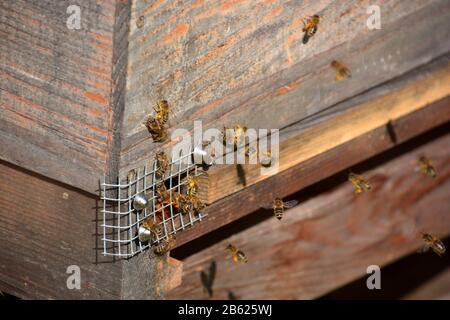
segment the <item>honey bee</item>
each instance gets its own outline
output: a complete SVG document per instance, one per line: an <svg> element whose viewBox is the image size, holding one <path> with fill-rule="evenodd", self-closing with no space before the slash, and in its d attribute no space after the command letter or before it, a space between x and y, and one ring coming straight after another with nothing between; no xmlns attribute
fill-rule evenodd
<svg viewBox="0 0 450 320"><path fill-rule="evenodd" d="M169 166L169 160L167 156L164 152L165 151L160 151L162 152L158 152L155 157L156 161L157 168L156 175L159 177L163 177L165 174Z"/></svg>
<svg viewBox="0 0 450 320"><path fill-rule="evenodd" d="M206 206L202 201L201 199L196 196L192 195L189 195L188 197L188 201L192 204L193 212L197 214L201 212Z"/></svg>
<svg viewBox="0 0 450 320"><path fill-rule="evenodd" d="M140 16L136 21L136 25L138 28L142 28L144 25L145 19L144 21L144 16Z"/></svg>
<svg viewBox="0 0 450 320"><path fill-rule="evenodd" d="M200 213L206 206L198 197L192 194L191 194L184 196L182 203L181 201L180 209L183 214L193 213L196 214Z"/></svg>
<svg viewBox="0 0 450 320"><path fill-rule="evenodd" d="M176 244L176 240L174 236L173 235L169 235L167 239L162 240L154 249L154 253L159 255L163 255L165 254L174 248Z"/></svg>
<svg viewBox="0 0 450 320"><path fill-rule="evenodd" d="M354 173L350 172L348 176L348 180L355 186L355 194L359 194L365 190L369 191L370 189L371 191L371 185L365 181L363 177Z"/></svg>
<svg viewBox="0 0 450 320"><path fill-rule="evenodd" d="M148 241L149 240L154 236L161 237L162 233L162 231L161 227L156 224L151 218L147 218L142 224L139 228L138 234L139 236L139 241L144 242Z"/></svg>
<svg viewBox="0 0 450 320"><path fill-rule="evenodd" d="M275 217L279 220L281 220L285 209L288 209L293 207L297 205L298 203L298 201L297 200L293 200L285 202L280 198L276 198L273 200L273 204L272 206L274 213Z"/></svg>
<svg viewBox="0 0 450 320"><path fill-rule="evenodd" d="M169 113L169 106L167 101L165 100L160 100L159 102L158 100L156 107L154 107L155 114L155 118L160 124L164 124L168 121Z"/></svg>
<svg viewBox="0 0 450 320"><path fill-rule="evenodd" d="M313 15L313 16L303 21L304 26L303 27L304 36L302 40L303 44L308 44L307 43L312 36L314 36L318 29L318 25L320 21L320 16L318 15Z"/></svg>
<svg viewBox="0 0 450 320"><path fill-rule="evenodd" d="M446 250L445 246L441 240L435 236L427 233L421 233L422 240L425 242L425 245L422 251L422 252L426 252L430 247L438 256L442 257L445 254Z"/></svg>
<svg viewBox="0 0 450 320"><path fill-rule="evenodd" d="M194 195L197 193L198 185L198 177L196 176L189 176L186 181L187 193L189 195Z"/></svg>
<svg viewBox="0 0 450 320"><path fill-rule="evenodd" d="M161 123L153 117L149 116L145 124L154 141L157 142L161 142L167 139L168 133L167 135L167 130L163 125L162 123Z"/></svg>
<svg viewBox="0 0 450 320"><path fill-rule="evenodd" d="M137 175L137 173L135 169L130 170L127 174L127 178L128 182L129 183L135 179Z"/></svg>
<svg viewBox="0 0 450 320"><path fill-rule="evenodd" d="M186 197L188 196L180 195L180 199L178 203L177 204L177 208L180 210L182 214L188 214L194 211L194 208L192 202Z"/></svg>
<svg viewBox="0 0 450 320"><path fill-rule="evenodd" d="M231 256L234 263L242 262L243 263L247 263L248 261L248 260L244 253L231 244L229 244L226 248L226 250L228 250Z"/></svg>
<svg viewBox="0 0 450 320"><path fill-rule="evenodd" d="M342 63L335 60L333 60L331 64L331 67L336 71L336 75L335 79L338 81L342 80L346 78L351 78L351 71L343 64Z"/></svg>
<svg viewBox="0 0 450 320"><path fill-rule="evenodd" d="M243 138L248 128L239 124L235 124L233 128L234 132L232 136L230 138L227 134L227 132L228 128L224 127L223 132L223 145L232 144L236 150L238 143L239 142L241 138Z"/></svg>
<svg viewBox="0 0 450 320"><path fill-rule="evenodd" d="M419 159L419 168L422 173L433 178L436 177L437 173L432 163L432 161L424 156L421 156Z"/></svg>
<svg viewBox="0 0 450 320"><path fill-rule="evenodd" d="M172 197L173 201L172 202L173 206L177 209L180 209L182 205L182 204L185 200L185 196L179 193L175 192L173 192Z"/></svg>
<svg viewBox="0 0 450 320"><path fill-rule="evenodd" d="M156 190L157 202L161 204L162 205L167 205L171 204L171 198L170 193L167 189L165 185L162 183L161 183L156 186Z"/></svg>

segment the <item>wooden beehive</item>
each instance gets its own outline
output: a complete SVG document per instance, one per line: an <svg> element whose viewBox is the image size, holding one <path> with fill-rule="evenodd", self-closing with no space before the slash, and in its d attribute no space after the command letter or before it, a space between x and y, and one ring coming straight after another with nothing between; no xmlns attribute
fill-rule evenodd
<svg viewBox="0 0 450 320"><path fill-rule="evenodd" d="M220 264L214 298L226 298L230 290L242 298L315 298L364 275L368 263L383 266L417 250L421 243L414 230L428 230L443 237L450 235L449 204L450 36L450 3L445 0L382 1L378 4L381 10L381 30L367 27L369 1L354 0L301 2L281 1L160 1L142 0L84 1L81 10L81 30L70 30L66 26L68 1L56 1L47 6L36 0L2 2L0 85L0 216L3 222L0 231L0 290L25 298L208 298L201 289L198 273L213 260ZM280 129L279 171L262 177L259 165L242 165L247 180L245 186L240 182L235 165L212 166L202 178L201 196L209 203L206 220L176 236L181 260L155 257L149 250L125 261L101 256L102 221L99 182L104 175L111 181L126 178L128 171L144 166L160 149L169 153L179 135L159 144L153 141L143 122L161 98L170 102L169 134L185 128L184 134L193 134L194 121L201 120L203 129L229 127L238 122L249 128ZM269 206L274 196L299 198L303 200L279 222L260 208ZM356 197L344 176L355 167L373 183L373 191ZM223 252L230 241L245 249L250 263L236 270ZM414 171L418 157L424 153L433 160L439 175L430 180ZM303 45L303 19L316 13L322 17L316 34ZM83 278L81 290L67 289L67 266L79 265ZM351 71L353 77L337 82L331 63L334 59L344 63Z"/></svg>

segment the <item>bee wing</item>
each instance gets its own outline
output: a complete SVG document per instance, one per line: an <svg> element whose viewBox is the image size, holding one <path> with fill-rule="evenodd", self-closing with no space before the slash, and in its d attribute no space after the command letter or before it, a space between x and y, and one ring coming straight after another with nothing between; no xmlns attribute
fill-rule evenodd
<svg viewBox="0 0 450 320"><path fill-rule="evenodd" d="M298 200L290 200L292 201L287 201L283 203L283 204L286 209L291 208L296 206L299 202Z"/></svg>
<svg viewBox="0 0 450 320"><path fill-rule="evenodd" d="M428 245L424 245L424 246L418 249L417 252L421 254L427 252L430 248L430 246Z"/></svg>

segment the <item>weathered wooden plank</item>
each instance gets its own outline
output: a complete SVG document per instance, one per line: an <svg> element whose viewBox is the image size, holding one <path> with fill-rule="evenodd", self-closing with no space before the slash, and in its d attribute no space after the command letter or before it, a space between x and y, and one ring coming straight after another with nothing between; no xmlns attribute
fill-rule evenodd
<svg viewBox="0 0 450 320"><path fill-rule="evenodd" d="M0 161L0 243L0 289L21 298L56 299L80 298L85 299L118 299L121 295L122 265L120 261L113 262L101 255L100 226L101 217L98 209L99 200L90 195L23 170ZM65 272L70 265L80 266L81 276L81 290L68 290L66 283L69 274Z"/></svg>
<svg viewBox="0 0 450 320"><path fill-rule="evenodd" d="M129 11L130 1L109 1L100 3L94 0L84 1L81 5L81 30L69 30L66 24L69 15L65 10L74 3L70 1L37 0L29 1L19 0L15 1L3 1L0 5L2 13L0 23L0 80L0 158L51 178L91 192L97 192L99 178L113 167L111 158L117 127L122 101L120 94L124 86L126 51Z"/></svg>
<svg viewBox="0 0 450 320"><path fill-rule="evenodd" d="M180 245L240 218L252 212L261 205L269 205L272 197L279 196L284 197L349 167L394 146L384 124L361 135L326 152L317 155L309 159L247 187L240 191L214 203L205 210L209 217L193 228L185 231L177 237L177 241ZM448 97L433 104L393 121L398 143L403 142L434 127L450 120L450 101ZM237 172L229 172L228 175L219 175L222 186L226 186L228 180L236 180ZM261 199L267 199L265 203L261 204ZM317 136L312 134L308 139ZM233 204L239 203L238 208ZM224 193L228 190L224 188ZM210 184L209 189L213 188Z"/></svg>
<svg viewBox="0 0 450 320"><path fill-rule="evenodd" d="M353 186L343 178L332 185L322 185L326 190L303 201L296 207L286 212L282 221L271 218L225 239L185 259L182 285L168 294L169 299L208 299L207 294L203 290L200 280L200 271L208 268L212 260L218 265L214 285L214 299L226 299L229 291L242 299L305 299L317 297L366 273L366 268L373 264L382 266L424 245L418 232L427 231L443 237L450 234L450 222L448 218L450 179L450 154L448 150L450 135L448 129L445 134L418 146L419 141L385 155L387 160L381 163L372 161L363 173L373 187L371 191L358 195L353 194ZM434 179L414 171L419 155L425 155L432 159L439 173ZM228 243L232 243L244 251L250 261L246 264L234 265L224 250ZM440 259L433 254L429 253L429 259Z"/></svg>
<svg viewBox="0 0 450 320"><path fill-rule="evenodd" d="M450 50L444 39L448 38L450 7L447 1L411 2L385 1L381 4L383 27L380 31L369 31L366 26L368 1L317 1L313 3L287 2L279 0L268 5L245 1L224 9L214 1L189 3L180 7L169 4L151 4L147 2L135 2L132 12L132 20L144 13L147 25L142 29L132 28L130 38L127 104L124 126L121 161L122 175L151 158L155 147L169 148L173 142L155 145L141 122L152 109L154 102L159 98L165 98L171 103L173 111L170 121L172 130L179 128L192 129L192 121L201 119L205 128L219 128L239 121L253 128L284 128L292 124L430 61ZM324 18L316 38L306 46L301 44L301 18L312 13L324 14ZM331 59L340 59L353 71L353 79L336 83L333 70L329 66ZM265 18L274 8L281 8L281 12ZM252 16L252 23L248 23L247 16ZM223 33L230 26L230 33Z"/></svg>
<svg viewBox="0 0 450 320"><path fill-rule="evenodd" d="M287 137L281 137L282 141L279 146L279 158L278 169L266 174L261 174L261 165L243 165L246 178L246 186L262 181L270 176L294 166L325 152L379 127L385 126L388 121L394 121L399 118L426 106L434 101L438 101L450 95L450 87L446 84L450 82L450 68L446 67L442 70L437 71L417 81L396 89L385 95L368 101L308 128L295 135L291 135L294 130L291 129ZM235 165L223 165L214 167L209 171L208 202L212 203L244 188L237 174Z"/></svg>

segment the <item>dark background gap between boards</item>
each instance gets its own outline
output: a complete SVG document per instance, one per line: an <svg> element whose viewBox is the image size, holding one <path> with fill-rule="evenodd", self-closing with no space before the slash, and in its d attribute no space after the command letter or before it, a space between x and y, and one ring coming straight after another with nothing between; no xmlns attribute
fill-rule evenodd
<svg viewBox="0 0 450 320"><path fill-rule="evenodd" d="M448 271L450 267L450 256L448 253L441 257L430 251L421 254L417 253L413 253L382 268L381 269L381 290L367 290L366 281L370 275L368 274L321 297L318 299L325 300L356 299L381 299L386 300L401 299L413 290L424 284L442 272ZM450 236L443 240L446 248L450 248ZM442 286L448 286L448 283L443 283Z"/></svg>

